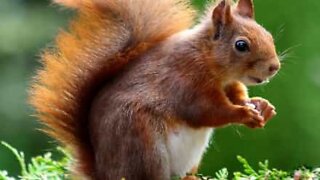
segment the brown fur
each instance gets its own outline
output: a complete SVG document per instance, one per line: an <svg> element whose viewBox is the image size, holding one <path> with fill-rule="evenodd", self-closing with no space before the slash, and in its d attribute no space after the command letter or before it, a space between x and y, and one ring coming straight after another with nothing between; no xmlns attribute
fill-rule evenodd
<svg viewBox="0 0 320 180"><path fill-rule="evenodd" d="M127 64L130 60L139 55L158 42L163 40L173 34L190 27L193 21L193 11L189 9L188 4L170 0L166 0L156 3L152 0L137 1L137 2L123 0L111 1L106 1L102 4L97 1L93 0L78 1L74 0L57 0L57 2L74 8L78 8L78 17L71 23L69 32L61 32L56 39L56 48L52 50L47 50L43 53L42 58L44 67L39 72L32 87L31 96L31 103L37 110L39 119L48 127L47 132L53 137L69 147L73 152L76 158L80 162L75 163L81 171L90 176L93 170L92 164L93 160L92 154L92 150L87 127L88 111L92 100L100 86ZM143 10L148 6L148 11Z"/></svg>
<svg viewBox="0 0 320 180"><path fill-rule="evenodd" d="M250 76L265 79L275 74L269 72L270 66L280 66L275 51L271 35L255 22L250 14L250 3L242 3L249 0L241 0L238 6L231 6L228 2L220 1L203 21L186 35L178 32L190 28L194 16L187 4L178 0L143 0L139 1L117 0L77 0L57 0L57 2L79 10L79 17L71 24L70 33L62 32L58 37L56 50L46 50L43 56L43 70L39 71L32 89L31 102L38 112L39 119L48 127L47 132L72 150L79 164L79 172L93 179L119 179L124 177L129 180L157 179L165 180L171 177L169 159L166 149L167 134L178 124L188 124L191 128L218 127L233 123L245 124L253 128L263 126L274 114L270 104L262 99L249 100L244 83L251 81ZM250 53L240 54L232 47L237 38L246 38L250 43ZM244 105L247 101L257 105L257 110Z"/></svg>

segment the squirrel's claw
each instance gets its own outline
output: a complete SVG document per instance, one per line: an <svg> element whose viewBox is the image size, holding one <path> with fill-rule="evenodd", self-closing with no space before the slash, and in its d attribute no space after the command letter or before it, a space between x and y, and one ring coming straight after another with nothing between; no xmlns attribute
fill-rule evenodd
<svg viewBox="0 0 320 180"><path fill-rule="evenodd" d="M245 124L251 128L260 128L264 127L266 123L276 115L275 107L267 100L262 98L256 97L255 98L251 98L249 103L254 105L255 107L255 111L256 109L263 118L263 121L258 124L258 126L253 125L255 124L249 123L247 123Z"/></svg>

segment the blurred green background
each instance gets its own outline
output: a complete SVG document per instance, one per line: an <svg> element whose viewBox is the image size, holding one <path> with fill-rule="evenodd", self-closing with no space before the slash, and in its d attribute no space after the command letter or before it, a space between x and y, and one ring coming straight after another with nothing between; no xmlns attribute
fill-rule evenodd
<svg viewBox="0 0 320 180"><path fill-rule="evenodd" d="M312 166L320 166L320 33L320 1L312 0L255 0L256 14L257 21L267 28L275 37L278 51L283 52L289 48L288 56L283 62L283 68L277 77L267 85L250 89L251 96L262 96L271 101L277 108L278 115L263 130L251 130L243 127L233 126L216 130L209 150L206 154L201 167L201 173L210 174L223 167L227 167L231 171L241 169L236 159L236 155L241 155L247 158L250 162L254 163L269 158L271 166L286 170L290 170L302 165ZM18 149L23 150L28 158L54 149L55 145L53 141L37 130L40 126L32 115L32 110L26 103L28 85L39 66L38 55L44 47L49 46L60 28L66 27L68 20L72 17L72 12L53 5L48 0L0 0L0 140L8 142ZM17 163L12 154L0 146L0 169L7 169L13 176L19 172ZM205 1L199 0L194 0L194 4L201 10Z"/></svg>

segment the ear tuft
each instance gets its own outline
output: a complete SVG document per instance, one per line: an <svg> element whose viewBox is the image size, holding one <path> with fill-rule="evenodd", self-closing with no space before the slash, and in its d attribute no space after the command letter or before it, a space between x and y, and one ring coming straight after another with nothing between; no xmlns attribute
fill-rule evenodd
<svg viewBox="0 0 320 180"><path fill-rule="evenodd" d="M221 0L218 4L214 9L212 15L212 19L214 24L224 24L224 25L228 24L232 22L231 7L229 0Z"/></svg>
<svg viewBox="0 0 320 180"><path fill-rule="evenodd" d="M81 0L53 0L54 3L62 5L66 7L73 8L79 8L81 4Z"/></svg>
<svg viewBox="0 0 320 180"><path fill-rule="evenodd" d="M251 18L253 19L254 17L254 7L253 0L239 0L238 3L237 7L237 11L241 16Z"/></svg>

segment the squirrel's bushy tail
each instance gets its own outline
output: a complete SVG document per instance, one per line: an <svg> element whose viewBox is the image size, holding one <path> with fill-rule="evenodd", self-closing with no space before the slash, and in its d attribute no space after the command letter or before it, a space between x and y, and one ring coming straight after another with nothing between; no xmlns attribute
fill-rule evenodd
<svg viewBox="0 0 320 180"><path fill-rule="evenodd" d="M190 7L189 3L181 0L56 0L56 2L69 7L76 8L78 16L71 23L68 32L63 31L57 36L55 48L45 50L42 56L42 61L43 67L38 73L32 85L30 101L37 111L37 115L41 122L47 127L45 131L70 149L77 161L77 171L85 174L90 177L93 172L93 155L91 147L87 120L91 102L99 89L105 83L131 60L140 55L153 46L173 34L190 27L193 21L193 11Z"/></svg>

